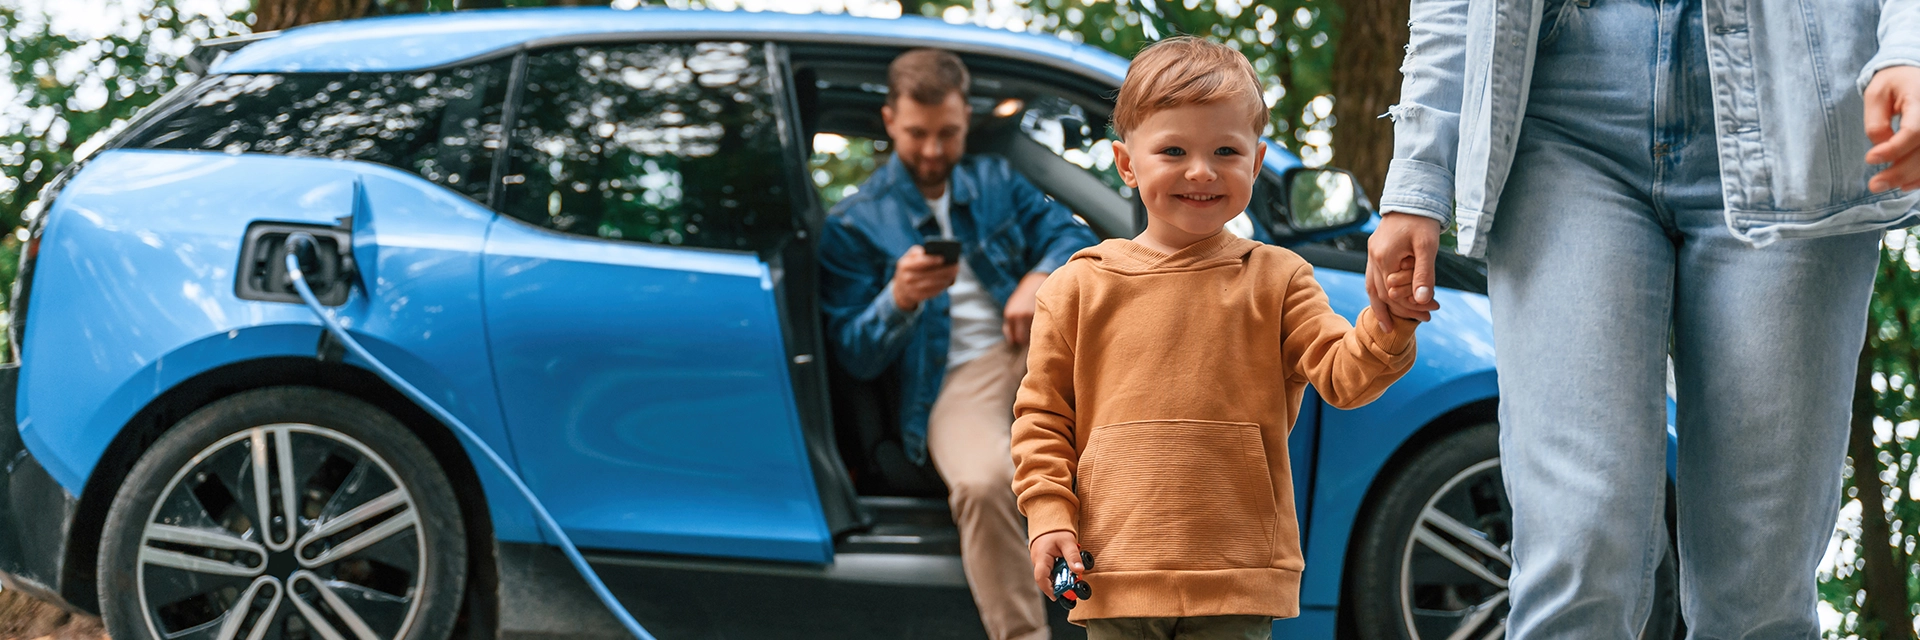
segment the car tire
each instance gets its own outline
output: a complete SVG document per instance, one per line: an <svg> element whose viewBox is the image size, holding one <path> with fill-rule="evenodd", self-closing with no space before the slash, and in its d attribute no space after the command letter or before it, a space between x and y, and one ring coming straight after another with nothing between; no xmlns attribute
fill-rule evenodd
<svg viewBox="0 0 1920 640"><path fill-rule="evenodd" d="M452 486L426 446L398 420L370 404L340 393L305 387L276 387L243 392L215 402L182 419L142 454L113 499L104 524L97 573L102 616L112 637L124 640L187 636L228 639L382 638L441 640L453 630L462 602L467 566L465 533Z"/></svg>
<svg viewBox="0 0 1920 640"><path fill-rule="evenodd" d="M1430 443L1406 459L1386 480L1357 524L1344 597L1349 627L1360 640L1444 640L1448 638L1496 639L1505 637L1507 552L1511 537L1511 509L1500 477L1498 424L1484 423L1451 433ZM1684 637L1678 609L1676 555L1670 545L1656 574L1654 606L1641 638L1650 640ZM1461 636L1462 627L1473 627Z"/></svg>

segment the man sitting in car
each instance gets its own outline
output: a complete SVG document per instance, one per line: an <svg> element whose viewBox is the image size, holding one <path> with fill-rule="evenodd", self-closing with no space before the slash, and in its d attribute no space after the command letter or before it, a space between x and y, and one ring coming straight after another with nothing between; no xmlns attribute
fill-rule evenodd
<svg viewBox="0 0 1920 640"><path fill-rule="evenodd" d="M888 66L888 95L882 113L893 151L892 158L831 212L822 241L824 299L834 358L853 377L870 380L885 374L898 375L901 391L899 423L906 454L917 464L931 462L949 489L949 503L959 532L965 573L989 636L997 640L1048 638L1044 601L1032 589L1024 526L1010 488L1013 470L1009 447L1013 400L1025 370L1025 354L1037 291L1048 274L1097 238L1064 207L1048 198L1000 157L964 154L970 116L968 71L956 55L941 50L919 49L903 53ZM958 242L958 259L949 263L931 240Z"/></svg>

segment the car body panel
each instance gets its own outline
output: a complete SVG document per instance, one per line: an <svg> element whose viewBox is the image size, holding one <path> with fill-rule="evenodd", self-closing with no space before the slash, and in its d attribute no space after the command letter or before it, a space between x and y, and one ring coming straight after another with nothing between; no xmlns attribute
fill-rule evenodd
<svg viewBox="0 0 1920 640"><path fill-rule="evenodd" d="M68 356L36 358L21 371L18 412L22 440L61 485L78 496L108 446L136 413L169 388L216 368L261 357L315 356L321 329L311 312L301 305L243 300L233 292L241 239L250 221L261 220L334 226L344 219L370 220L356 231L356 258L368 287L356 287L348 302L334 311L378 357L442 403L504 454L510 455L487 357L479 348L482 332L478 290L481 241L492 214L470 201L404 172L374 165L314 159L185 152L109 151L95 158L66 188L51 211L37 266L23 354L56 353ZM531 516L497 473L480 465L480 476L494 498L498 535L509 540L535 539Z"/></svg>
<svg viewBox="0 0 1920 640"><path fill-rule="evenodd" d="M1340 581L1356 518L1384 465L1414 434L1429 427L1448 412L1496 397L1490 310L1484 296L1440 288L1437 295L1442 307L1417 331L1418 353L1414 367L1374 402L1351 411L1326 407L1320 416L1311 527L1306 529L1306 568L1302 577L1301 606L1336 606L1340 596ZM1351 321L1368 305L1362 274L1322 268L1314 274L1329 296L1330 307Z"/></svg>
<svg viewBox="0 0 1920 640"><path fill-rule="evenodd" d="M831 560L831 542L801 433L778 312L767 266L755 254L606 241L546 231L501 215L488 238L484 285L489 337L507 419L525 480L579 545L596 548L823 563Z"/></svg>

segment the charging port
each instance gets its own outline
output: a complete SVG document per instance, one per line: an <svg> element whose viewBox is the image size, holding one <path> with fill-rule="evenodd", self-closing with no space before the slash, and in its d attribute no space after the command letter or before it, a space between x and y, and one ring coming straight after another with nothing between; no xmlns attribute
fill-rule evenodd
<svg viewBox="0 0 1920 640"><path fill-rule="evenodd" d="M286 238L294 232L307 232L315 238L314 255L300 257L309 284L318 300L325 306L337 306L346 303L354 274L350 228L256 221L247 228L235 285L235 293L240 299L300 304L302 300L290 281L286 267Z"/></svg>

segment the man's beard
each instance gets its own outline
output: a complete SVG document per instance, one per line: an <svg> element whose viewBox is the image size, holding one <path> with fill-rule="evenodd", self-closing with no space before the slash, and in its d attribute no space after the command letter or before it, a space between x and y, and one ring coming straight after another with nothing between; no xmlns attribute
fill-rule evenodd
<svg viewBox="0 0 1920 640"><path fill-rule="evenodd" d="M907 166L917 186L926 187L945 185L950 178L954 164L942 161L934 161L938 166L928 166L922 162L909 161L902 159ZM937 173L932 172L937 169Z"/></svg>

